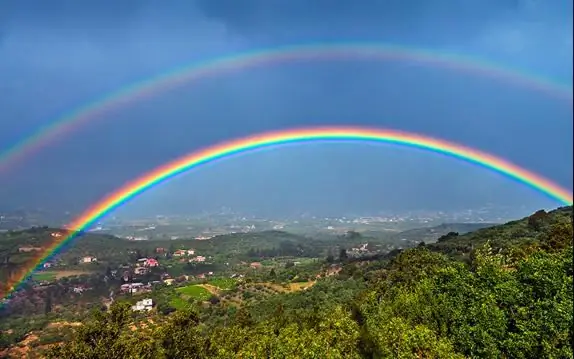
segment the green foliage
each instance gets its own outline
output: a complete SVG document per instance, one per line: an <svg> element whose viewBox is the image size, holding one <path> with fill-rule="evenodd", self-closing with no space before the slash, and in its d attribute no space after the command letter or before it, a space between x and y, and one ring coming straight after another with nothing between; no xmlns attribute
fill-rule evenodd
<svg viewBox="0 0 574 359"><path fill-rule="evenodd" d="M391 265L396 269L387 278L392 280L393 285L384 287L385 291L373 291L361 308L376 352L383 356L406 357L402 350L413 351L429 357L455 357L454 351L469 357L491 358L510 357L571 357L572 317L572 247L555 254L539 251L509 267L505 256L493 252L492 248L487 244L476 251L471 269L458 262L449 263L433 254L419 252L416 256L427 260L417 262L418 273L413 273L408 266L401 266L407 256L412 260L415 250L403 254ZM409 343L399 347L392 345L398 341Z"/></svg>
<svg viewBox="0 0 574 359"><path fill-rule="evenodd" d="M153 313L143 316L132 313L127 304L115 303L106 314L97 311L77 331L75 337L50 351L49 358L361 358L572 358L573 322L573 263L571 207L540 215L531 225L528 218L493 228L455 236L434 244L396 252L386 259L345 263L339 275L321 279L308 290L259 298L257 292L268 290L271 285L259 285L259 290L241 292L248 284L244 282L232 289L230 281L214 280L211 284L220 288L230 285L227 293L242 293L244 297L252 297L248 305L224 300L198 306L180 305L180 309L168 315ZM187 287L162 289L162 312L173 298L209 299L212 295L204 287L193 285ZM284 274L299 276L298 265L287 269L277 266L276 278Z"/></svg>
<svg viewBox="0 0 574 359"><path fill-rule="evenodd" d="M37 272L32 275L33 280L40 281L51 281L55 280L56 276L56 273L49 271L45 271L41 272Z"/></svg>
<svg viewBox="0 0 574 359"><path fill-rule="evenodd" d="M190 306L189 303L180 297L176 296L175 296L170 299L169 304L172 307L176 309L182 310L187 308Z"/></svg>
<svg viewBox="0 0 574 359"><path fill-rule="evenodd" d="M208 281L208 284L212 285L219 288L219 289L226 290L230 290L235 288L237 284L236 280L232 278L217 278Z"/></svg>

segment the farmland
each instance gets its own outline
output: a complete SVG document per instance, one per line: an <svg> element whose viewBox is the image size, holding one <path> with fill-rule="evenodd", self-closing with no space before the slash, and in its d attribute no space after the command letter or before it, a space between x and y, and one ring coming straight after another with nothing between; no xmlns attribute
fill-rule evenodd
<svg viewBox="0 0 574 359"><path fill-rule="evenodd" d="M199 285L190 285L183 287L177 288L177 292L189 298L206 301L210 298L211 294L207 289Z"/></svg>
<svg viewBox="0 0 574 359"><path fill-rule="evenodd" d="M217 287L222 290L231 290L235 288L237 284L237 280L230 278L218 278L209 281L208 284Z"/></svg>

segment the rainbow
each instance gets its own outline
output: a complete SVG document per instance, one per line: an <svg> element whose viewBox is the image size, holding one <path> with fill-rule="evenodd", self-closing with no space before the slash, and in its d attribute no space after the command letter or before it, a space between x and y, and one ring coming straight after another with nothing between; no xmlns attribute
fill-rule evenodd
<svg viewBox="0 0 574 359"><path fill-rule="evenodd" d="M450 53L400 46L386 45L375 43L336 43L334 44L309 44L284 46L267 49L262 49L216 58L175 69L116 90L105 96L65 114L14 145L0 155L0 172L53 141L60 136L68 133L90 121L104 116L107 112L186 83L211 76L258 66L298 60L303 61L317 60L352 59L383 60L399 60L408 61L414 64L436 66L483 75L511 82L519 86L542 92L572 102L573 93L571 85L565 85L531 74L501 67L483 60L474 59Z"/></svg>
<svg viewBox="0 0 574 359"><path fill-rule="evenodd" d="M126 185L92 206L67 226L72 230L69 235L61 237L48 247L35 261L33 267L27 269L8 284L13 291L33 274L35 270L57 253L68 243L96 222L115 209L142 193L186 171L211 162L256 150L281 145L320 141L356 141L400 145L429 151L464 160L499 173L528 186L564 204L572 205L572 193L547 179L528 171L502 159L480 151L442 140L411 133L388 130L359 127L318 127L269 132L226 142L188 154L153 170Z"/></svg>

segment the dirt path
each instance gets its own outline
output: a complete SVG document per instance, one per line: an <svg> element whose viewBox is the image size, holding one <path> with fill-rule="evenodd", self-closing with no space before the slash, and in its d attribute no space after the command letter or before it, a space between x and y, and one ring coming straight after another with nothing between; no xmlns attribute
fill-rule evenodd
<svg viewBox="0 0 574 359"><path fill-rule="evenodd" d="M308 288L312 286L317 282L315 281L309 281L307 282L288 283L288 288L286 288L279 284L272 283L268 282L255 283L252 285L256 285L258 284L272 289L276 291L281 293L286 292L293 292L302 290L304 288Z"/></svg>
<svg viewBox="0 0 574 359"><path fill-rule="evenodd" d="M218 287L214 286L210 284L199 284L197 285L206 289L212 294L217 295L220 293L221 289Z"/></svg>
<svg viewBox="0 0 574 359"><path fill-rule="evenodd" d="M312 287L316 282L317 281L307 281L309 282L291 283L290 282L289 287L290 291L297 291Z"/></svg>
<svg viewBox="0 0 574 359"><path fill-rule="evenodd" d="M49 323L46 327L46 329L53 328L58 328L70 326L75 327L80 326L83 324L80 322L73 322L61 321L59 322L53 322Z"/></svg>

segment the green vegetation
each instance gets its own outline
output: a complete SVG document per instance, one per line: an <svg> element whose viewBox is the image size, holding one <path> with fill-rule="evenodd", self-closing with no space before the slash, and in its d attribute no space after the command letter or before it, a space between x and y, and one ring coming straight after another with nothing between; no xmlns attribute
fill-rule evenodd
<svg viewBox="0 0 574 359"><path fill-rule="evenodd" d="M223 269L214 277L177 280L170 286L160 283L149 293L118 297L108 311L101 311L100 297L107 295L101 273L58 279L58 284L34 292L44 301L23 303L23 309L48 312L44 315L11 317L0 325L1 337L5 345L20 339L28 332L42 333L30 346L40 353L41 345L63 342L48 351L47 358L364 358L572 358L573 326L572 206L549 212L540 211L524 219L467 233L460 226L444 225L435 243L355 258L343 249L368 241L365 235L354 232L336 238L335 245L326 238L307 238L276 231L220 237L223 249L213 241L203 241L194 249L232 264L219 264ZM144 298L152 298L157 306L149 313L132 312L129 305ZM88 292L74 296L64 290L64 284L79 283L95 288L93 295ZM265 266L258 269L249 269L249 263L231 262L237 259L256 259ZM64 307L54 301L61 297L73 298L75 307ZM81 325L64 327L51 325L64 319L69 322L81 322ZM188 271L187 263L163 260L171 266ZM239 239L241 246L231 243ZM89 318L83 313L93 311ZM385 243L381 238L376 245Z"/></svg>
<svg viewBox="0 0 574 359"><path fill-rule="evenodd" d="M221 301L206 307L192 307L167 315L153 314L143 319L131 313L127 305L117 301L107 313L97 312L77 330L73 339L50 350L47 358L240 358L569 358L573 357L573 289L572 206L547 213L539 213L523 220L463 235L454 232L444 236L435 244L394 252L387 256L374 259L341 263L339 275L322 279L306 290L295 293L287 291L236 306ZM266 286L253 282L238 285L236 289L260 286L260 292ZM186 286L175 292L196 293L198 286ZM133 323L142 328L146 329L128 330Z"/></svg>
<svg viewBox="0 0 574 359"><path fill-rule="evenodd" d="M56 278L56 273L52 272L48 272L42 271L44 272L37 272L32 275L32 279L38 281L54 281Z"/></svg>
<svg viewBox="0 0 574 359"><path fill-rule="evenodd" d="M211 293L206 289L200 285L191 285L189 286L188 286L177 288L177 292L194 299L201 300L208 300L211 295Z"/></svg>
<svg viewBox="0 0 574 359"><path fill-rule="evenodd" d="M230 278L218 278L208 281L208 284L215 286L222 290L230 290L235 288L237 283L238 282L234 279Z"/></svg>
<svg viewBox="0 0 574 359"><path fill-rule="evenodd" d="M491 223L445 223L437 226L426 228L417 228L403 231L392 236L394 238L401 239L414 240L420 242L422 241L428 243L435 242L438 238L451 232L456 233L463 234L481 229L495 226L497 224Z"/></svg>
<svg viewBox="0 0 574 359"><path fill-rule="evenodd" d="M178 310L182 310L190 307L190 303L186 301L180 297L175 296L171 298L169 302L169 305Z"/></svg>

